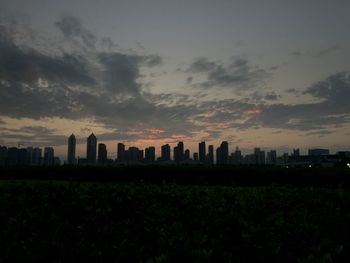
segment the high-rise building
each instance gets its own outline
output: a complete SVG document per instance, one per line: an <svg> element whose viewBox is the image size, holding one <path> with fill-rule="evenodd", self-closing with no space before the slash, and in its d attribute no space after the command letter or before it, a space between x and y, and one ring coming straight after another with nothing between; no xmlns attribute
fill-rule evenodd
<svg viewBox="0 0 350 263"><path fill-rule="evenodd" d="M196 162L200 161L199 160L199 156L197 152L193 153L193 160Z"/></svg>
<svg viewBox="0 0 350 263"><path fill-rule="evenodd" d="M177 146L175 147L174 148L174 161L176 162L180 162L184 160L184 146L183 142L178 142Z"/></svg>
<svg viewBox="0 0 350 263"><path fill-rule="evenodd" d="M236 165L241 165L243 161L243 159L241 151L240 152L239 147L236 147L235 153L234 151L231 155L231 164Z"/></svg>
<svg viewBox="0 0 350 263"><path fill-rule="evenodd" d="M149 163L151 163L155 162L155 147L151 147L153 146L146 148L145 151L145 161Z"/></svg>
<svg viewBox="0 0 350 263"><path fill-rule="evenodd" d="M101 143L99 143L98 146L98 163L101 164L105 164L107 160L107 148L105 144Z"/></svg>
<svg viewBox="0 0 350 263"><path fill-rule="evenodd" d="M6 160L7 165L11 166L15 166L18 165L18 148L14 147L10 147L9 149L8 147L7 154L7 162Z"/></svg>
<svg viewBox="0 0 350 263"><path fill-rule="evenodd" d="M228 143L227 141L223 141L220 146L220 152L221 150L220 154L221 164L228 164L229 154L229 148Z"/></svg>
<svg viewBox="0 0 350 263"><path fill-rule="evenodd" d="M204 141L203 141L199 143L199 161L203 163L207 162L206 161L206 145Z"/></svg>
<svg viewBox="0 0 350 263"><path fill-rule="evenodd" d="M213 165L214 163L214 147L213 145L209 145L208 150L208 161L210 165Z"/></svg>
<svg viewBox="0 0 350 263"><path fill-rule="evenodd" d="M87 156L86 154L87 163L91 164L95 164L96 163L97 145L97 140L96 136L92 133L87 139Z"/></svg>
<svg viewBox="0 0 350 263"><path fill-rule="evenodd" d="M54 164L54 149L51 147L45 147L44 150L44 165L47 166L53 166Z"/></svg>
<svg viewBox="0 0 350 263"><path fill-rule="evenodd" d="M42 164L42 149L36 147L36 148L33 149L32 164L32 165L37 166L38 166Z"/></svg>
<svg viewBox="0 0 350 263"><path fill-rule="evenodd" d="M171 149L170 145L168 144L161 146L161 160L164 161L170 161Z"/></svg>
<svg viewBox="0 0 350 263"><path fill-rule="evenodd" d="M121 162L122 163L126 161L125 145L122 143L118 143L117 148L117 158L118 162Z"/></svg>
<svg viewBox="0 0 350 263"><path fill-rule="evenodd" d="M272 150L268 152L267 151L266 163L272 165L276 165L277 163L277 155L276 150Z"/></svg>
<svg viewBox="0 0 350 263"><path fill-rule="evenodd" d="M68 141L68 145L67 160L67 164L72 165L76 163L75 155L76 149L76 139L74 134L73 134L69 136Z"/></svg>
<svg viewBox="0 0 350 263"><path fill-rule="evenodd" d="M19 148L21 149L18 149L18 165L23 166L29 165L29 155L27 149L23 148Z"/></svg>
<svg viewBox="0 0 350 263"><path fill-rule="evenodd" d="M254 148L255 164L256 165L265 165L265 151L261 151L260 148Z"/></svg>
<svg viewBox="0 0 350 263"><path fill-rule="evenodd" d="M136 162L140 161L140 152L139 148L135 147L129 147L128 150L128 158L127 158L129 162Z"/></svg>
<svg viewBox="0 0 350 263"><path fill-rule="evenodd" d="M297 149L293 149L293 153L292 156L296 157L300 156L300 151L298 147Z"/></svg>
<svg viewBox="0 0 350 263"><path fill-rule="evenodd" d="M7 153L7 147L3 146L0 146L0 166L2 166L6 165Z"/></svg>
<svg viewBox="0 0 350 263"><path fill-rule="evenodd" d="M186 149L184 153L184 159L185 161L189 161L190 159L190 150L188 149Z"/></svg>
<svg viewBox="0 0 350 263"><path fill-rule="evenodd" d="M221 149L219 146L216 150L216 163L217 165L221 165L222 164L221 161Z"/></svg>

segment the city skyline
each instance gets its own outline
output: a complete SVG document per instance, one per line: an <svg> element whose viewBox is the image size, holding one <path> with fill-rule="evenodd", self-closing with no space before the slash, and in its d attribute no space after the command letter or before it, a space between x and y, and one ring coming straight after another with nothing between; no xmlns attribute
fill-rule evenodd
<svg viewBox="0 0 350 263"><path fill-rule="evenodd" d="M350 39L348 32L350 2L345 0L327 1L245 1L211 0L182 2L153 0L149 1L132 1L107 0L102 3L84 0L51 2L40 0L27 1L5 0L0 3L0 145L54 146L56 155L65 160L67 153L65 139L73 132L76 136L76 156L86 156L85 139L93 131L110 152L111 156L116 156L115 144L120 142L144 149L150 146L156 147L156 155L160 154L161 146L168 143L172 148L180 141L184 141L191 152L197 151L198 143L204 141L209 145L217 145L226 140L232 147L239 146L243 153L249 153L253 148L275 149L279 152L291 152L293 148L299 148L305 154L309 148L327 148L334 152L350 149L350 105L347 100L350 89Z"/></svg>
<svg viewBox="0 0 350 263"><path fill-rule="evenodd" d="M258 165L272 164L276 164L278 158L287 159L290 157L309 156L318 156L337 155L340 153L347 157L350 155L350 150L333 152L326 148L310 148L305 152L300 151L300 148L293 148L291 152L279 152L275 149L268 148L255 147L248 152L243 152L238 146L230 147L229 141L223 141L218 145L206 144L206 141L199 142L197 150L190 150L183 141L177 142L173 147L168 144L162 145L159 150L154 146L148 146L145 148L139 148L134 145L127 145L123 142L119 142L115 145L116 151L116 155L112 154L104 143L99 142L97 137L92 132L86 139L85 147L86 155L76 156L76 136L72 133L67 139L67 152L66 156L62 158L54 154L54 147L45 146L42 156L42 149L34 146L24 147L22 144L18 144L18 148L0 145L1 149L5 148L15 150L20 164L26 158L30 158L26 161L38 165L42 157L42 164L51 166L55 163L73 165L82 164L86 165L105 164L113 164L110 162L125 163L129 163L130 161L151 163L171 161L175 163L180 163L189 161L193 161L204 164L220 164L218 165L233 164L254 163ZM28 157L24 157L24 154L23 150L26 150Z"/></svg>

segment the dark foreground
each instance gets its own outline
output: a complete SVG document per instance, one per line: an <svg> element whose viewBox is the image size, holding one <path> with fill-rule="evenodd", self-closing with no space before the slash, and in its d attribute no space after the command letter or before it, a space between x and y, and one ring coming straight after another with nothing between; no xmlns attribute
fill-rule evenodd
<svg viewBox="0 0 350 263"><path fill-rule="evenodd" d="M0 262L182 262L350 262L350 188L342 184L317 186L274 185L236 187L232 186L180 185L166 182L157 184L137 182L106 182L2 180L0 184Z"/></svg>

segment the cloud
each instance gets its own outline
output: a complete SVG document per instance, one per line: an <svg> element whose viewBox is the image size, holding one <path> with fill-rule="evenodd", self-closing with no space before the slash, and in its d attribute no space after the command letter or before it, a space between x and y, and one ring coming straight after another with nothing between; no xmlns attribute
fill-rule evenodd
<svg viewBox="0 0 350 263"><path fill-rule="evenodd" d="M323 49L317 51L313 54L312 55L313 58L318 58L328 55L328 54L336 51L340 49L341 48L337 45Z"/></svg>
<svg viewBox="0 0 350 263"><path fill-rule="evenodd" d="M304 94L309 94L316 98L320 98L320 101L315 103L307 103L294 105L278 104L265 105L263 104L257 106L261 109L260 113L248 119L246 124L258 124L265 127L292 129L302 130L323 129L331 127L340 127L350 122L350 105L347 98L350 91L350 80L349 73L341 72L330 76L323 80L316 83L304 91Z"/></svg>
<svg viewBox="0 0 350 263"><path fill-rule="evenodd" d="M293 57L294 56L299 57L303 55L303 53L299 51L294 51L290 53Z"/></svg>
<svg viewBox="0 0 350 263"><path fill-rule="evenodd" d="M245 59L240 58L236 58L231 61L230 65L226 66L220 61L212 61L206 58L201 57L195 60L189 67L186 72L194 74L201 74L205 76L206 80L198 85L203 88L216 88L241 89L250 89L258 85L263 84L266 79L270 74L269 72L257 66L253 66Z"/></svg>
<svg viewBox="0 0 350 263"><path fill-rule="evenodd" d="M137 81L140 77L139 67L143 65L150 67L156 66L162 63L160 56L156 55L152 55L144 56L123 54L113 52L115 53L98 53L98 59L102 66L103 80L104 86L109 90L113 92L127 93L134 94L139 94L141 90L141 85Z"/></svg>
<svg viewBox="0 0 350 263"><path fill-rule="evenodd" d="M78 18L70 16L66 16L61 19L61 20L56 22L55 24L60 30L64 36L68 39L75 39L79 40L88 47L94 50L97 40L96 36L93 34L83 26L81 22Z"/></svg>
<svg viewBox="0 0 350 263"><path fill-rule="evenodd" d="M303 52L299 50L294 51L289 54L296 57L302 57L302 56L314 58L319 58L323 57L340 49L340 47L339 45L336 45L332 46L314 51L305 51Z"/></svg>
<svg viewBox="0 0 350 263"><path fill-rule="evenodd" d="M11 128L12 129L6 128L2 128L0 132L0 136L8 143L16 145L20 143L26 147L31 146L42 146L40 147L49 146L56 146L61 145L66 143L67 137L56 133L56 130L40 126L25 126L17 129Z"/></svg>

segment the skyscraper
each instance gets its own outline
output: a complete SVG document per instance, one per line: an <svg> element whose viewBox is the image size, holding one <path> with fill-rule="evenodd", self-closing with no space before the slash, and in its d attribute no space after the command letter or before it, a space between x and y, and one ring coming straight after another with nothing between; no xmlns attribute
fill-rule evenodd
<svg viewBox="0 0 350 263"><path fill-rule="evenodd" d="M76 143L76 139L73 133L68 139L68 145L67 162L68 164L72 165L76 163L75 160Z"/></svg>
<svg viewBox="0 0 350 263"><path fill-rule="evenodd" d="M229 148L228 143L227 141L223 141L220 146L220 163L223 164L228 164L229 154Z"/></svg>
<svg viewBox="0 0 350 263"><path fill-rule="evenodd" d="M107 160L107 149L105 144L99 143L98 146L98 163L101 164L105 164Z"/></svg>
<svg viewBox="0 0 350 263"><path fill-rule="evenodd" d="M209 145L208 150L208 161L210 165L213 165L214 163L214 147L213 145Z"/></svg>
<svg viewBox="0 0 350 263"><path fill-rule="evenodd" d="M38 166L41 165L42 161L42 149L41 149L37 147L33 149L32 165Z"/></svg>
<svg viewBox="0 0 350 263"><path fill-rule="evenodd" d="M180 162L184 160L184 146L183 142L178 142L177 146L175 147L174 148L174 161L176 162Z"/></svg>
<svg viewBox="0 0 350 263"><path fill-rule="evenodd" d="M97 140L96 136L92 133L87 139L87 162L90 164L95 164L96 162L97 144Z"/></svg>
<svg viewBox="0 0 350 263"><path fill-rule="evenodd" d="M167 145L162 145L161 148L161 160L164 161L170 161L170 157L171 149L169 144L165 144Z"/></svg>
<svg viewBox="0 0 350 263"><path fill-rule="evenodd" d="M189 161L190 159L190 150L188 149L186 149L184 153L184 159L185 161Z"/></svg>
<svg viewBox="0 0 350 263"><path fill-rule="evenodd" d="M199 161L203 163L205 163L206 159L206 145L204 141L202 142L200 142L199 145Z"/></svg>
<svg viewBox="0 0 350 263"><path fill-rule="evenodd" d="M44 165L46 166L50 166L54 165L54 149L51 147L45 147L44 150Z"/></svg>
<svg viewBox="0 0 350 263"><path fill-rule="evenodd" d="M118 143L117 148L117 158L118 162L121 162L122 163L126 161L125 146L123 143Z"/></svg>
<svg viewBox="0 0 350 263"><path fill-rule="evenodd" d="M145 161L149 163L153 163L155 160L155 147L149 147L145 149Z"/></svg>

